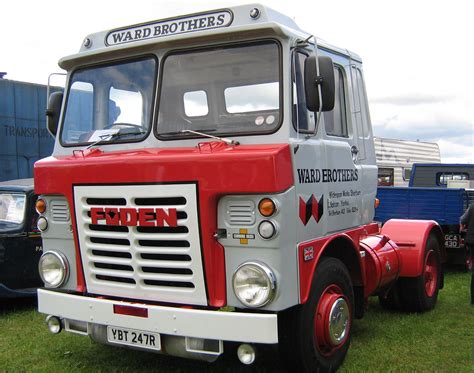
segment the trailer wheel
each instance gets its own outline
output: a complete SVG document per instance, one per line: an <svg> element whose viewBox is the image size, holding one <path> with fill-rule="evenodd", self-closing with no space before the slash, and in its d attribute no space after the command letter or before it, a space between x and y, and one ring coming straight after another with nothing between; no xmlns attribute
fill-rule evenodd
<svg viewBox="0 0 474 373"><path fill-rule="evenodd" d="M421 275L414 278L400 278L400 284L401 288L400 295L402 298L402 302L405 310L411 312L423 312L431 310L435 307L437 300L439 288L441 283L442 271L440 257L440 250L439 243L434 235L429 235L424 253L423 266Z"/></svg>
<svg viewBox="0 0 474 373"><path fill-rule="evenodd" d="M323 258L318 265L314 274L309 298L307 302L281 314L279 327L280 331L280 343L281 355L287 365L288 370L306 372L333 372L342 364L349 347L353 317L354 295L350 276L345 266L340 260L333 258Z"/></svg>

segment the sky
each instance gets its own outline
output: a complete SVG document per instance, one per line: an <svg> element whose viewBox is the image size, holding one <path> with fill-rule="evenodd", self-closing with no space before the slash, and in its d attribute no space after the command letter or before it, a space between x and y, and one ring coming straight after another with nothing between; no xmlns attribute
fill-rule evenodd
<svg viewBox="0 0 474 373"><path fill-rule="evenodd" d="M474 163L474 75L472 71L474 24L469 0L440 1L436 0L387 0L287 1L266 1L266 5L294 19L301 28L334 45L354 51L362 57L374 135L380 137L435 142L439 144L443 163ZM78 3L59 0L33 0L9 1L1 4L0 41L0 72L7 72L8 79L46 84L49 73L61 71L56 62L62 57L76 53L86 35L98 31L189 13L247 3L251 1L224 0L220 1L106 0L82 0Z"/></svg>

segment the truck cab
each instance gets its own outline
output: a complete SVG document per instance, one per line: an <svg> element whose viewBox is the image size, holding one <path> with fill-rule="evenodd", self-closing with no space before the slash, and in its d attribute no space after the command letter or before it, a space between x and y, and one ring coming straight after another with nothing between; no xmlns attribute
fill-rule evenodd
<svg viewBox="0 0 474 373"><path fill-rule="evenodd" d="M67 331L88 335L99 342L134 347L212 361L223 352L224 341L241 342L239 356L242 362L254 361L254 344L279 344L288 351L298 337L310 340L291 360L306 355L303 370L340 366L348 347L353 316L362 316L364 300L371 294L388 294L389 285L402 274L420 281L427 268L437 268L439 260L435 224L419 222L413 230L413 265L401 269L397 246L372 223L377 182L374 147L360 57L351 52L329 45L300 30L291 19L257 3L129 26L86 36L78 54L60 59L60 66L69 72L66 91L51 95L48 111L48 128L57 138L52 156L35 163L36 192L40 195L40 222L45 250L39 265L46 288L39 291L39 311L47 314L51 332ZM411 305L425 311L435 305L440 276L435 270L422 303ZM305 331L297 334L291 323L298 322Z"/></svg>

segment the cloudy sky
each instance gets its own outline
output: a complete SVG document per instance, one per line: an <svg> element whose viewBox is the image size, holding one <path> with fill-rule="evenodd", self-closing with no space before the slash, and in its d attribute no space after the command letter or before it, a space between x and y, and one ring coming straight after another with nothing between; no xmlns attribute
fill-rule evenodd
<svg viewBox="0 0 474 373"><path fill-rule="evenodd" d="M443 162L474 162L474 76L471 66L474 60L474 22L469 0L440 1L436 0L358 1L349 0L323 1L266 1L267 5L295 19L301 28L335 45L355 51L363 58L366 81L375 136L435 142L439 144ZM78 3L59 0L24 0L3 2L1 7L0 38L0 71L6 72L9 79L46 84L49 73L61 71L56 63L60 57L77 52L84 37L89 33L170 16L250 2L233 0L188 2L181 0L166 1L158 0L82 0Z"/></svg>

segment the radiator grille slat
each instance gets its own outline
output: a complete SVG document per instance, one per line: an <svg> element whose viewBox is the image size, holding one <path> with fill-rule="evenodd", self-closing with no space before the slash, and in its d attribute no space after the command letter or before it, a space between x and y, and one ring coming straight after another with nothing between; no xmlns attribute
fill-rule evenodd
<svg viewBox="0 0 474 373"><path fill-rule="evenodd" d="M227 206L227 210L228 220L231 225L238 226L250 226L254 224L256 219L255 216L255 205L253 201L230 201Z"/></svg>
<svg viewBox="0 0 474 373"><path fill-rule="evenodd" d="M50 202L51 206L51 210L52 220L55 222L68 222L70 219L69 211L69 207L67 201L65 200L53 200Z"/></svg>
<svg viewBox="0 0 474 373"><path fill-rule="evenodd" d="M196 184L160 185L75 186L74 191L74 198L79 229L79 235L83 264L88 291L99 294L167 302L206 305L207 301L201 255L198 221ZM170 209L176 210L174 216L177 227L165 220L160 224L158 216L160 212L168 213L171 217ZM131 224L124 224L122 220L113 220L120 216L121 211L136 215ZM243 214L243 218L247 218L249 207L240 207L233 213ZM142 226L138 217L140 213L148 213L146 224ZM94 224L92 224L91 209L95 209L94 216ZM113 212L107 220L104 214Z"/></svg>

